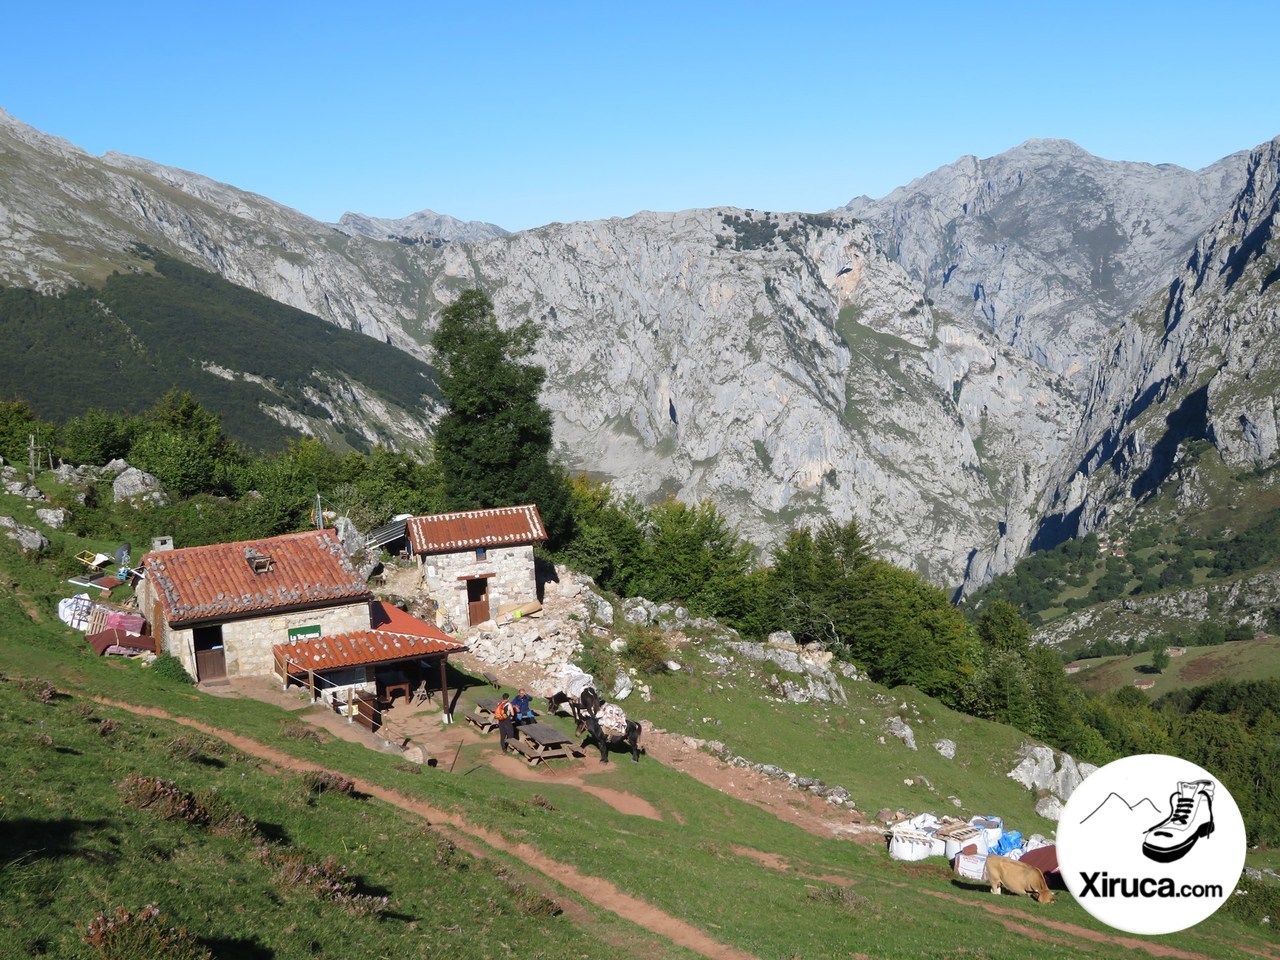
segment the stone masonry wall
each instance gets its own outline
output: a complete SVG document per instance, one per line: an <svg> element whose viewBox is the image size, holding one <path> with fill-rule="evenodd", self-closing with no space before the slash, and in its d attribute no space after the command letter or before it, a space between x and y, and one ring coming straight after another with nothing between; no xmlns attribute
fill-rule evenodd
<svg viewBox="0 0 1280 960"><path fill-rule="evenodd" d="M370 629L369 603L361 602L317 610L303 611L229 622L222 625L222 635L228 676L270 676L274 670L272 646L287 641L289 628L319 625L324 636L331 636L356 630ZM187 670L194 678L196 671L192 629L173 629L166 626L164 630L163 649L180 659Z"/></svg>
<svg viewBox="0 0 1280 960"><path fill-rule="evenodd" d="M447 554L431 555L419 558L424 586L429 594L448 614L457 629L466 629L470 624L467 600L467 579L488 574L488 593L490 618L504 605L524 603L537 598L537 586L533 549L531 544L513 547L489 548L484 560L476 560L476 550Z"/></svg>

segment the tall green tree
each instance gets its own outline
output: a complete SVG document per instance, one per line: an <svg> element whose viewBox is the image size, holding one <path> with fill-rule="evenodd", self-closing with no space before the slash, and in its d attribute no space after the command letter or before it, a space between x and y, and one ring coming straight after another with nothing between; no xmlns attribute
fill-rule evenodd
<svg viewBox="0 0 1280 960"><path fill-rule="evenodd" d="M537 340L537 329L528 321L506 331L499 324L490 300L479 290L467 290L443 312L433 343L442 396L447 407L436 431L435 456L443 475L443 491L448 510L481 509L536 502L553 546L564 541L569 531L568 489L563 470L552 460L552 417L538 397L546 375L543 367L527 362Z"/></svg>

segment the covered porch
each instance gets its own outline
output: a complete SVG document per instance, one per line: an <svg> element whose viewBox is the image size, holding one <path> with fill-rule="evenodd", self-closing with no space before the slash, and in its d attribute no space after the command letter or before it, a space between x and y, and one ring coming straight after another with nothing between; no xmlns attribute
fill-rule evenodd
<svg viewBox="0 0 1280 960"><path fill-rule="evenodd" d="M379 630L355 631L334 636L293 641L273 646L274 673L284 691L293 685L305 689L314 703L323 700L349 719L376 731L383 725L383 713L394 709L398 700L404 706L439 697L445 723L452 722L447 656L467 649L462 643L430 628L440 636L426 636Z"/></svg>

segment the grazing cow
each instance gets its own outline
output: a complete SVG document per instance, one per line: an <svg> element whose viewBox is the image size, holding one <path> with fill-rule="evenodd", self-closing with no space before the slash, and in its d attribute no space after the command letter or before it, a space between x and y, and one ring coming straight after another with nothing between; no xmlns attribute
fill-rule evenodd
<svg viewBox="0 0 1280 960"><path fill-rule="evenodd" d="M987 878L991 885L991 893L1000 894L1003 889L1015 894L1026 894L1033 897L1040 903L1055 902L1055 896L1049 889L1043 873L1036 867L999 855L987 856L986 864Z"/></svg>

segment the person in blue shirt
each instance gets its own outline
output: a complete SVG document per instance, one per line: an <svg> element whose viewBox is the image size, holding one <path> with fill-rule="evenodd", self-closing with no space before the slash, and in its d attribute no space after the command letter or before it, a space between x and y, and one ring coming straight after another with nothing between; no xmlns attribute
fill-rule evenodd
<svg viewBox="0 0 1280 960"><path fill-rule="evenodd" d="M535 718L531 708L532 697L521 687L516 697L512 701L516 711L516 723L532 722Z"/></svg>

